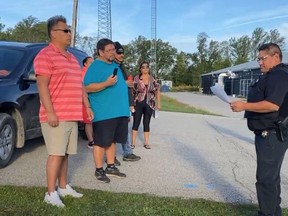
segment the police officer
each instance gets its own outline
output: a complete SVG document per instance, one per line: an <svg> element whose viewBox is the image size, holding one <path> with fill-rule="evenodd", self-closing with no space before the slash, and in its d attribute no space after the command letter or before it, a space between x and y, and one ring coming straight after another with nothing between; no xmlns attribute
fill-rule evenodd
<svg viewBox="0 0 288 216"><path fill-rule="evenodd" d="M256 188L259 206L258 216L270 215L277 216L282 215L280 206L281 200L280 171L284 156L288 146L287 139L283 141L280 137L279 127L277 122L288 116L288 67L282 63L282 52L278 45L274 43L268 43L260 46L257 60L263 73L260 77L258 81L251 86L248 93L247 102L241 101L235 101L230 104L231 109L235 112L245 111L245 118L247 118L248 128L255 133L255 140L257 160L256 183Z"/></svg>

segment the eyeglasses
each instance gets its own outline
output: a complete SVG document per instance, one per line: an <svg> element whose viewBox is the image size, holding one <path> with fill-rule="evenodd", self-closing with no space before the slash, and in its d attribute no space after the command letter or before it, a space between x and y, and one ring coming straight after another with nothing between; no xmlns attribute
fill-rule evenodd
<svg viewBox="0 0 288 216"><path fill-rule="evenodd" d="M123 54L124 56L124 52L115 52L119 55Z"/></svg>
<svg viewBox="0 0 288 216"><path fill-rule="evenodd" d="M105 49L102 51L106 52L110 52L108 53L115 52L115 49L111 49L105 50Z"/></svg>
<svg viewBox="0 0 288 216"><path fill-rule="evenodd" d="M257 60L257 62L263 61L268 58L269 55L267 55L263 57L258 57Z"/></svg>
<svg viewBox="0 0 288 216"><path fill-rule="evenodd" d="M71 30L69 29L53 29L53 31L62 31L67 34L67 33L71 33Z"/></svg>

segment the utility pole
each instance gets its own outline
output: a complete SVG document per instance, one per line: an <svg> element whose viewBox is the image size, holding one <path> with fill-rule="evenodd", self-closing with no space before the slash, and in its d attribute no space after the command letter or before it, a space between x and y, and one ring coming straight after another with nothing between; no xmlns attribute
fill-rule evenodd
<svg viewBox="0 0 288 216"><path fill-rule="evenodd" d="M72 25L71 34L71 47L75 47L76 38L76 34L77 18L78 4L78 0L74 0L73 7Z"/></svg>

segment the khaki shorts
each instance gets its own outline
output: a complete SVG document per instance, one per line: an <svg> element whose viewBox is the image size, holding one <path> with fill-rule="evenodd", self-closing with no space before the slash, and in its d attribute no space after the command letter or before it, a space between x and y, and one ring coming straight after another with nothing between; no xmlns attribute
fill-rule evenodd
<svg viewBox="0 0 288 216"><path fill-rule="evenodd" d="M59 122L59 123L58 127L52 127L47 123L41 123L41 128L47 150L49 155L55 155L64 156L67 154L75 154L77 153L78 133L78 126L77 122Z"/></svg>

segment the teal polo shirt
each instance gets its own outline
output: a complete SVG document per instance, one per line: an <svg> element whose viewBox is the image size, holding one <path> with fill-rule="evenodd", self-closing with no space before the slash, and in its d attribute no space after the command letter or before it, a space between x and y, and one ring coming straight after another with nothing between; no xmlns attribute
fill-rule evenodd
<svg viewBox="0 0 288 216"><path fill-rule="evenodd" d="M118 65L114 62L108 63L98 59L96 59L89 67L84 78L84 85L86 86L92 83L100 83L106 81L108 77L112 75L115 68L118 68L117 79L117 83L102 90L98 92L88 93L89 100L94 113L94 117L93 122L105 120L120 117L129 117L130 114L129 109L128 88L122 72Z"/></svg>

